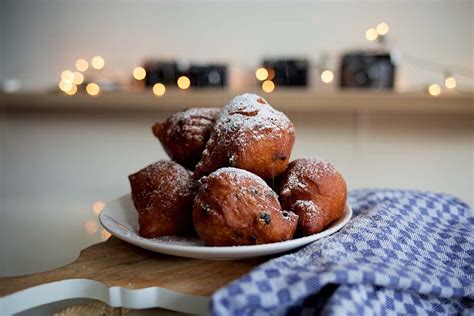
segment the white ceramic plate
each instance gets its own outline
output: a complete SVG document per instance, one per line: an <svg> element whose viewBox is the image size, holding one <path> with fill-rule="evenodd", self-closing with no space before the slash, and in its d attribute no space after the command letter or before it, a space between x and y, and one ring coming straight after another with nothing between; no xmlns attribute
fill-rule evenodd
<svg viewBox="0 0 474 316"><path fill-rule="evenodd" d="M131 244L153 251L166 254L184 257L215 260L238 259L242 259L262 256L284 252L301 247L324 237L331 235L343 227L350 219L352 215L352 210L349 204L346 204L343 217L332 224L325 230L319 233L309 236L281 242L257 245L243 246L236 246L214 247L206 246L202 241L197 238L170 236L166 236L152 239L148 239L141 237L137 234L138 222L138 216L129 193L108 203L99 216L100 221L104 227L113 235Z"/></svg>

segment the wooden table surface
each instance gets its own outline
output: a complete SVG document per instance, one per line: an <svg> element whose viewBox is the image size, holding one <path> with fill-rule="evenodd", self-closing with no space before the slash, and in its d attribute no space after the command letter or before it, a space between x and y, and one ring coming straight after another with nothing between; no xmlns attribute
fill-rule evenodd
<svg viewBox="0 0 474 316"><path fill-rule="evenodd" d="M248 272L253 268L269 259L268 257L248 260L228 261L212 261L184 258L155 253L126 243L112 236L105 242L97 244L83 250L78 258L73 263L51 271L23 276L0 278L0 297L5 296L32 287L52 282L69 279L88 279L102 282L109 287L118 286L130 289L140 289L155 286L182 293L194 295L209 296L223 286Z"/></svg>

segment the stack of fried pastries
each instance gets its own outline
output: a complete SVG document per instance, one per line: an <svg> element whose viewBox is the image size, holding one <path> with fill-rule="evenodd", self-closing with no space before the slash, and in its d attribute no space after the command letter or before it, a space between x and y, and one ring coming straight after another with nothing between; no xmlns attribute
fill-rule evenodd
<svg viewBox="0 0 474 316"><path fill-rule="evenodd" d="M343 215L347 198L347 189L345 180L332 164L319 158L301 158L289 162L295 138L294 126L285 114L276 110L264 99L254 94L243 94L234 98L222 108L193 108L173 114L163 122L154 124L152 130L172 160L160 160L129 176L133 202L138 212L139 224L138 234L147 239L168 235L188 235L196 233L208 246L232 246L271 243L314 234L320 232Z"/></svg>

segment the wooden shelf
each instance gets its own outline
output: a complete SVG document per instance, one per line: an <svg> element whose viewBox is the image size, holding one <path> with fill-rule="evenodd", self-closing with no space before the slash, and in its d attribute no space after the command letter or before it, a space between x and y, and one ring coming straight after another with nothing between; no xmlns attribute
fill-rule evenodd
<svg viewBox="0 0 474 316"><path fill-rule="evenodd" d="M276 108L286 112L350 112L361 111L399 113L468 114L472 114L474 107L474 93L459 93L445 94L438 97L433 97L423 93L372 92L362 91L343 91L331 93L326 93L302 89L281 89L270 94L256 92L264 97ZM0 94L0 108L11 110L20 109L94 109L107 110L105 109L171 111L194 107L219 107L225 104L234 96L243 92L222 90L183 91L170 89L163 97L156 97L150 91L134 92L108 92L96 97L92 97L85 94L70 96L57 93Z"/></svg>

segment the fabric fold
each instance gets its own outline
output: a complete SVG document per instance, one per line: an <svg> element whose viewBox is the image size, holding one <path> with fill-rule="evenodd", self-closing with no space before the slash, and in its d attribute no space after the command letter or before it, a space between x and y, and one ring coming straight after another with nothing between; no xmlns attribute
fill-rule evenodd
<svg viewBox="0 0 474 316"><path fill-rule="evenodd" d="M456 198L445 194L402 190L355 190L350 193L349 202L353 209L354 215L350 222L337 233L317 241L295 252L269 261L215 293L212 298L210 309L212 315L307 315L318 314L351 315L400 313L404 314L451 313L473 312L474 282L474 212L468 205Z"/></svg>

